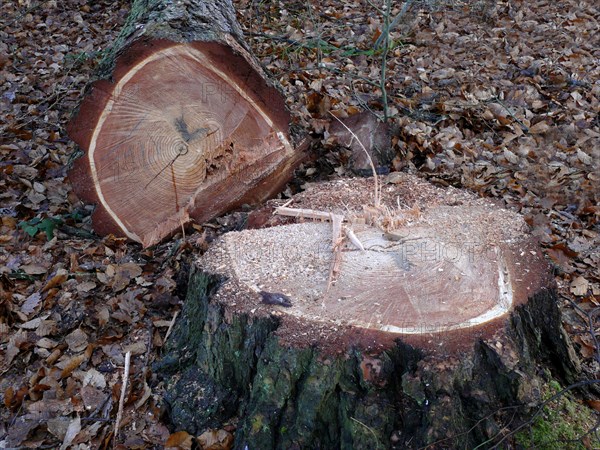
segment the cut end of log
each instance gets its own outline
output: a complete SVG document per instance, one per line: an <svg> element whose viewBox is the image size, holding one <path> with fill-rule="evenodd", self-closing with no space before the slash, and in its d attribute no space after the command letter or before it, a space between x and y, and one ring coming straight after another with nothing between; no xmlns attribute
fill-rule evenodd
<svg viewBox="0 0 600 450"><path fill-rule="evenodd" d="M283 318L282 336L293 336L289 342L337 340L349 329L358 330L349 334L366 334L376 342L391 342L399 336L410 339L444 335L447 339L472 344L469 335L491 334L502 325L516 306L525 303L530 296L551 285L548 268L522 217L469 194L453 189L442 190L412 176L396 174L397 184L387 184L382 191L383 206L377 209L369 207L372 180L342 180L317 186L294 198L293 207L344 215L348 221L343 227L352 229L353 238L344 240L336 256L331 223L298 218L294 224L227 234L199 263L203 270L227 274L228 280L222 289L221 302L252 311L274 311ZM262 304L256 292L280 293L291 299L292 307L282 308Z"/></svg>
<svg viewBox="0 0 600 450"><path fill-rule="evenodd" d="M265 199L277 192L289 178L298 159L288 135L289 118L281 94L265 80L261 72L239 46L207 42L178 43L164 40L139 41L129 46L117 61L112 80L96 81L69 127L69 134L85 151L85 156L77 161L70 175L76 193L84 200L98 204L93 220L96 231L126 236L147 246L154 244L178 229L191 218L201 222L242 204Z"/></svg>

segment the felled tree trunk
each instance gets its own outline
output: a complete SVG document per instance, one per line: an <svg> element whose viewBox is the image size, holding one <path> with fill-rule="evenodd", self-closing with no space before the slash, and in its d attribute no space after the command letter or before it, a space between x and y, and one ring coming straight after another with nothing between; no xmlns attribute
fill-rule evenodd
<svg viewBox="0 0 600 450"><path fill-rule="evenodd" d="M350 448L473 448L487 441L486 448L501 440L510 429L532 414L533 405L540 400L541 369L546 368L563 383L572 383L580 369L570 343L562 327L552 279L540 251L520 216L455 189L441 190L411 176L398 174L385 180L378 201L373 201L371 180L346 180L318 185L295 197L282 218L265 209L250 216L251 230L226 234L195 263L183 312L168 344L169 352L154 370L166 381L168 414L175 427L193 433L235 422L235 449ZM316 222L308 217L327 217L327 212L331 221Z"/></svg>
<svg viewBox="0 0 600 450"><path fill-rule="evenodd" d="M69 134L85 152L69 174L76 192L82 199L98 204L93 218L96 232L124 235L147 246L152 245L179 228L191 218L201 222L242 204L261 201L278 192L288 179L301 156L294 148L288 133L289 118L282 95L250 53L245 43L230 0L187 0L179 1L153 0L135 0L124 29L101 63L97 81L93 83L68 128Z"/></svg>

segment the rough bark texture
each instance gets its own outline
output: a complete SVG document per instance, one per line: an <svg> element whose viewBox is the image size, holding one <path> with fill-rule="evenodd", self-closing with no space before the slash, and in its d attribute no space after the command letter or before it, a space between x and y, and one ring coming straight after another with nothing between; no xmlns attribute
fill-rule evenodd
<svg viewBox="0 0 600 450"><path fill-rule="evenodd" d="M153 369L167 382L167 402L170 419L176 428L198 433L209 427L215 427L239 417L235 443L236 449L353 448L418 448L429 445L433 448L472 448L485 442L491 446L507 427L515 426L532 412L531 408L540 398L540 370L548 367L554 376L566 383L573 382L580 369L561 324L554 289L544 289L532 294L528 303L517 307L492 335L467 343L460 352L444 351L448 334L431 334L426 337L431 345L428 349L406 343L400 335L394 344L383 351L371 352L360 346L349 347L344 353L331 354L318 346L300 347L284 344L277 332L281 317L270 315L231 314L227 307L212 300L220 279L197 270L191 277L184 311L168 345L167 357Z"/></svg>
<svg viewBox="0 0 600 450"><path fill-rule="evenodd" d="M94 225L97 232L124 235L147 246L154 244L178 229L191 219L201 222L243 204L259 202L278 192L290 177L302 154L295 150L288 133L289 118L282 95L248 50L235 17L235 11L230 0L190 1L141 1L134 1L124 29L101 63L96 80L87 91L78 112L69 125L69 134L85 152L85 156L77 160L70 176L76 192L82 199L98 205L94 215Z"/></svg>
<svg viewBox="0 0 600 450"><path fill-rule="evenodd" d="M196 41L203 42L219 42L229 45L233 42L247 53L244 57L253 61L256 66L256 70L263 74L260 64L251 56L240 26L236 18L236 14L231 0L183 0L179 1L165 0L134 0L124 26L112 47L107 52L100 65L97 75L98 79L108 79L113 75L119 56L126 52L128 47L137 40L154 40L159 39L183 43Z"/></svg>

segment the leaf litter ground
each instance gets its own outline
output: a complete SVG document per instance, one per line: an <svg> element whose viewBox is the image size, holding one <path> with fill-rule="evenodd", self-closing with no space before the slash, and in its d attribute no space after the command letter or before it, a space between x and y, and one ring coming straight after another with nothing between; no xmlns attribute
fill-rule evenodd
<svg viewBox="0 0 600 450"><path fill-rule="evenodd" d="M391 117L393 161L390 168L415 173L441 186L453 185L504 201L510 208L523 214L543 245L546 256L553 263L565 313L565 325L578 350L590 378L598 378L600 355L595 336L600 294L600 12L592 0L557 2L417 2L392 7L391 18L403 15L390 34L388 52L374 46L384 28L384 15L367 1L261 2L238 0L236 8L252 49L282 84L297 127L308 130L314 139L314 161L301 167L285 194L296 192L304 183L350 175L348 153L337 147L329 134L330 112L340 118L365 110ZM133 355L119 445L129 448L163 447L170 435L170 444L184 446L189 436L173 434L160 422L161 386L151 369L184 295L186 255L202 253L216 234L237 227L245 214L231 214L149 250L113 237L95 238L88 222L92 206L78 203L64 175L76 149L63 129L103 51L116 36L128 12L126 2L44 1L19 0L0 4L0 348L0 395L4 403L0 415L0 440L13 447L111 447L121 387L125 352Z"/></svg>

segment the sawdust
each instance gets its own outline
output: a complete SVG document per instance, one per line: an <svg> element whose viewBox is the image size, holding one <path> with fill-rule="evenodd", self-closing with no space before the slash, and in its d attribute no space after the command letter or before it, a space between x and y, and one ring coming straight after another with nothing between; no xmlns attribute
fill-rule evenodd
<svg viewBox="0 0 600 450"><path fill-rule="evenodd" d="M364 250L347 240L342 247L341 265L334 284L328 289L328 278L333 256L332 225L328 222L299 218L292 224L225 234L198 262L204 270L224 274L229 278L218 296L218 301L252 314L275 314L281 317L285 328L317 340L327 331L360 328L401 335L428 335L478 327L506 316L512 307L527 300L527 295L538 289L542 279L534 274L547 272L536 251L531 251L531 238L521 216L473 195L456 189L441 189L410 175L396 174L384 181L381 193L382 208L374 210L372 206L372 179L344 179L312 186L294 198L289 207L312 209L343 215ZM261 304L260 291L284 294L292 299L292 307L284 308ZM376 212L398 226L385 229L377 227ZM272 201L271 206L279 206L282 202Z"/></svg>

